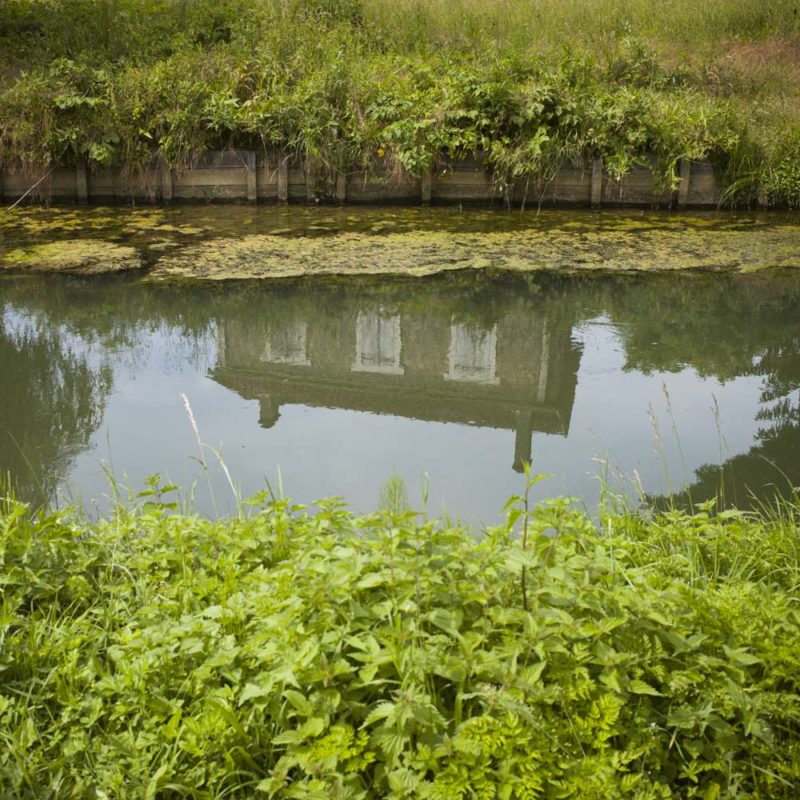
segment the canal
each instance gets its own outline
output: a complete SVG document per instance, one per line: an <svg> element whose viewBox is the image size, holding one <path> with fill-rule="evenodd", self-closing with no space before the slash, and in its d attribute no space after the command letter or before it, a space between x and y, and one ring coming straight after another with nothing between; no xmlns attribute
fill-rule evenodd
<svg viewBox="0 0 800 800"><path fill-rule="evenodd" d="M536 485L536 498L568 494L592 510L602 501L697 503L720 493L725 503L747 506L800 486L800 272L790 269L647 272L457 269L419 279L400 274L295 277L277 280L154 281L151 263L119 275L39 275L11 269L0 280L0 470L11 473L19 495L35 503L107 509L116 491L138 493L151 473L182 487L182 501L205 513L224 513L267 485L305 504L335 494L357 510L372 510L391 475L402 476L412 505L478 525L499 520L504 500L521 489L523 462L552 477ZM40 245L71 214L73 229L55 231L73 242L90 229L90 239L160 251L153 231L119 224L125 212L44 212L5 230L4 253ZM185 259L191 247L213 248L214 236L186 242L179 224L180 235L161 230L161 248ZM197 231L208 231L207 220L230 210L200 210ZM491 215L467 216L476 237ZM515 222L503 214L499 226L513 233ZM448 231L434 215L428 230ZM185 229L192 212L177 211ZM303 233L317 241L329 231L321 231Z"/></svg>

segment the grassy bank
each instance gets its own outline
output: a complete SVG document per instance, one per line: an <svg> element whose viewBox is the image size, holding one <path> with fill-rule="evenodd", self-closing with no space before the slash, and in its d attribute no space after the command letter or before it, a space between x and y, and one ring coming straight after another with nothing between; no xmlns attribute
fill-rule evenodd
<svg viewBox="0 0 800 800"><path fill-rule="evenodd" d="M660 185L676 186L678 158L709 158L720 168L730 201L749 202L761 191L775 205L800 207L800 115L799 20L796 0L715 0L699 5L682 0L654 3L643 0L494 0L489 4L466 0L229 0L224 4L202 0L7 0L0 15L0 74L0 157L38 169L85 156L97 164L119 164L134 172L157 152L174 165L196 151L234 146L275 149L318 159L324 174L385 162L392 171L421 174L443 158L483 154L499 185L551 177L559 166L602 155L611 174L621 176L644 155L655 155Z"/></svg>
<svg viewBox="0 0 800 800"><path fill-rule="evenodd" d="M256 499L249 515L217 522L171 513L170 490L153 484L137 506L91 524L71 513L41 516L8 499L0 508L3 604L0 661L0 793L21 798L223 798L244 797L315 798L795 798L800 788L800 652L798 507L792 503L758 515L671 512L652 516L612 513L595 523L559 499L526 512L523 498L511 499L507 523L480 536L406 512L387 492L388 510L358 519L332 501L313 514L281 500Z"/></svg>

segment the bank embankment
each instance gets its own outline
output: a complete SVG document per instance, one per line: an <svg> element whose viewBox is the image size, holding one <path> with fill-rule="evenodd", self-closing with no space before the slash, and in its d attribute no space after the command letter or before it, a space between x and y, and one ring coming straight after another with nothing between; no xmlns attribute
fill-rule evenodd
<svg viewBox="0 0 800 800"><path fill-rule="evenodd" d="M363 0L237 0L223 4L208 1L114 0L98 8L94 0L55 4L46 0L5 0L0 27L0 150L6 195L15 199L33 186L31 198L193 198L201 201L236 196L318 201L406 196L415 200L468 201L470 192L453 181L462 166L478 161L492 197L514 203L571 199L692 205L692 186L714 184L713 202L743 206L800 208L800 24L795 0L712 0L701 5L684 0L653 3L642 0L494 0L490 3ZM193 167L214 168L216 157L239 160L239 176L209 193L200 176L183 180Z"/></svg>

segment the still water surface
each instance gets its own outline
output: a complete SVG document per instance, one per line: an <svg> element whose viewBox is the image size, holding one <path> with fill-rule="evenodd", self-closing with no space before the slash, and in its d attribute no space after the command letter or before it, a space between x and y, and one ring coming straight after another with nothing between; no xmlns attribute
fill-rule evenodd
<svg viewBox="0 0 800 800"><path fill-rule="evenodd" d="M216 454L207 447L208 479L199 462L197 442L181 396L187 397L203 441L216 450L245 497L281 480L285 492L301 503L337 494L358 510L374 509L382 486L392 473L404 477L413 505L420 506L423 481L430 485L428 507L475 524L495 522L507 497L522 488L521 465L526 460L553 477L536 486L537 498L568 493L593 509L604 485L628 497L675 495L700 501L723 488L727 500L745 506L751 499L800 485L800 274L768 271L752 275L587 277L457 275L421 280L365 280L199 285L148 285L135 278L4 277L0 283L0 469L13 472L21 495L38 503L76 500L105 509L109 504L108 470L136 490L155 472L194 492L194 506L208 513L232 509L233 497Z"/></svg>

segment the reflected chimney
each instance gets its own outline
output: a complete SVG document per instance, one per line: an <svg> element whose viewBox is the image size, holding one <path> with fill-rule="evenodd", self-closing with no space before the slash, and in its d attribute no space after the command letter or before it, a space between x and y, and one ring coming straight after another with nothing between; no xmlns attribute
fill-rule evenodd
<svg viewBox="0 0 800 800"><path fill-rule="evenodd" d="M267 429L273 427L277 422L280 417L280 401L272 395L269 395L260 397L260 413L259 422L260 426Z"/></svg>
<svg viewBox="0 0 800 800"><path fill-rule="evenodd" d="M517 421L515 432L515 444L513 470L519 473L524 473L524 463L531 463L532 457L532 413L529 409L528 411L518 411L516 415Z"/></svg>

